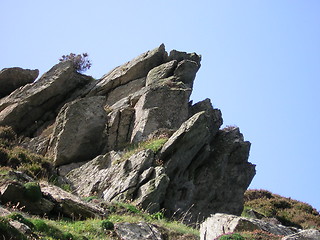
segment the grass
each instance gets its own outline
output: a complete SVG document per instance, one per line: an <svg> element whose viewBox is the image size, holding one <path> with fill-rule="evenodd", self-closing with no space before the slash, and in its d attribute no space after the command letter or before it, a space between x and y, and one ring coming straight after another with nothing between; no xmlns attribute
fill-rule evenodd
<svg viewBox="0 0 320 240"><path fill-rule="evenodd" d="M158 153L161 149L162 147L168 139L167 137L162 137L160 138L156 138L141 142L133 144L131 144L124 149L122 157L116 163L122 162L128 159L135 154L143 150L149 149L153 151L154 153Z"/></svg>
<svg viewBox="0 0 320 240"><path fill-rule="evenodd" d="M245 204L245 209L252 209L265 216L265 217L278 219L283 225L287 226L291 226L306 229L311 228L315 228L320 229L320 215L318 211L308 204L272 193L266 190L246 190L244 197Z"/></svg>

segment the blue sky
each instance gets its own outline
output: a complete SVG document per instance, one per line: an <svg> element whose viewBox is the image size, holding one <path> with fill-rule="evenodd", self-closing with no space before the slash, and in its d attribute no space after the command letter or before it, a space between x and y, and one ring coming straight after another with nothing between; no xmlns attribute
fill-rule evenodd
<svg viewBox="0 0 320 240"><path fill-rule="evenodd" d="M215 0L200 1L174 0L99 1L65 0L48 1L32 0L0 0L0 28L1 36L0 53L0 68L17 66L25 68L38 68L41 74L50 69L62 55L72 52L79 53L88 52L93 65L87 73L97 79L114 67L126 62L140 54L164 43L168 51L174 49L202 54L202 66L197 75L192 98L195 102L209 97L214 106L222 110L225 125L234 125L239 126L246 139L252 143L250 161L257 165L257 173L249 188L266 189L278 194L306 202L320 210L319 172L320 168L320 108L320 0L245 0L241 1Z"/></svg>

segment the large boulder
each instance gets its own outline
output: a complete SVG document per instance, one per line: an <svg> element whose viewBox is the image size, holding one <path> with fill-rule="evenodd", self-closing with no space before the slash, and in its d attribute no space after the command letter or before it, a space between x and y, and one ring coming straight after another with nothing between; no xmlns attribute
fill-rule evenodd
<svg viewBox="0 0 320 240"><path fill-rule="evenodd" d="M40 127L42 123L56 115L55 111L57 110L66 99L71 92L93 80L92 78L78 73L76 72L72 63L67 61L68 62L63 62L56 65L46 73L37 81L31 84L28 84L23 87L16 90L8 96L0 100L0 125L7 125L12 126L17 133L25 131L31 135L36 129Z"/></svg>
<svg viewBox="0 0 320 240"><path fill-rule="evenodd" d="M248 231L261 230L277 235L281 235L285 236L293 234L298 232L299 230L295 228L282 226L283 225L278 225L267 222L257 219L253 219L241 217L232 215L218 213L213 215L208 218L201 224L200 229L200 240L211 240L216 238L219 236L227 233Z"/></svg>
<svg viewBox="0 0 320 240"><path fill-rule="evenodd" d="M97 206L83 201L78 197L70 193L65 191L58 187L47 183L48 182L41 182L40 185L42 193L44 197L54 203L54 208L50 213L62 217L68 217L72 219L77 219L98 218L102 218L106 216L104 210Z"/></svg>
<svg viewBox="0 0 320 240"><path fill-rule="evenodd" d="M64 105L58 114L52 135L49 143L48 156L52 157L56 166L62 165L74 162L79 162L92 159L94 157L100 154L101 150L103 147L104 130L107 117L104 109L105 101L105 97L100 96L78 99Z"/></svg>
<svg viewBox="0 0 320 240"><path fill-rule="evenodd" d="M37 78L39 74L39 70L37 69L33 70L27 69L23 69L18 67L15 67L11 68L5 68L0 71L0 98L5 96L9 94L18 88L32 82Z"/></svg>

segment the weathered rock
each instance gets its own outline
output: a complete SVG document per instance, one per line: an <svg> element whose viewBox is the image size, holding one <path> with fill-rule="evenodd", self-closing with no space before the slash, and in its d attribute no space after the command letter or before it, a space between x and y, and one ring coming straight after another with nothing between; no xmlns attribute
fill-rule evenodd
<svg viewBox="0 0 320 240"><path fill-rule="evenodd" d="M154 168L150 168L149 171L144 171L149 175L146 174L145 179L147 179L146 177L152 176L150 180L143 184L137 191L134 202L135 204L152 213L160 211L162 207L162 203L163 203L165 199L165 195L170 181L169 177L166 174L163 167L159 166ZM144 178L142 177L143 181L145 182Z"/></svg>
<svg viewBox="0 0 320 240"><path fill-rule="evenodd" d="M106 103L110 106L114 104L120 100L129 96L130 95L135 93L144 87L146 82L146 78L144 77L142 78L133 80L124 85L121 85L117 87L107 94L107 99Z"/></svg>
<svg viewBox="0 0 320 240"><path fill-rule="evenodd" d="M175 50L171 50L167 61L176 60L179 62L185 60L190 60L196 62L199 67L200 67L201 55L199 55L195 53L189 53Z"/></svg>
<svg viewBox="0 0 320 240"><path fill-rule="evenodd" d="M177 61L175 60L171 60L173 61L168 62L156 67L149 71L146 81L146 86L152 85L154 83L160 80L161 79L167 78L173 75L175 69L177 65Z"/></svg>
<svg viewBox="0 0 320 240"><path fill-rule="evenodd" d="M103 76L101 80L97 84L90 92L89 95L103 95L107 93L111 90L127 83L130 81L141 78L146 77L149 71L153 68L163 63L166 56L165 48L163 44L156 49L147 52L137 57L125 64L116 68L109 73Z"/></svg>
<svg viewBox="0 0 320 240"><path fill-rule="evenodd" d="M37 70L23 69L18 67L14 67L12 68L5 68L0 71L0 98L5 96L9 94L18 88L32 82L37 78L39 74L39 70L35 69Z"/></svg>
<svg viewBox="0 0 320 240"><path fill-rule="evenodd" d="M131 138L133 142L138 142L146 139L148 135L160 128L166 128L175 130L179 128L182 123L188 118L188 107L189 97L191 93L191 89L183 87L171 87L166 84L151 88L150 88L139 100L135 107L135 121Z"/></svg>
<svg viewBox="0 0 320 240"><path fill-rule="evenodd" d="M47 214L53 209L54 205L53 203L43 198L40 199L35 202L36 201L31 200L26 197L26 190L22 184L18 182L9 182L7 183L2 185L0 189L1 195L1 202L4 203L10 203L10 204L15 206L19 209L32 213L32 214L41 215Z"/></svg>
<svg viewBox="0 0 320 240"><path fill-rule="evenodd" d="M106 147L105 152L112 150L117 150L122 148L130 142L132 127L135 111L130 105L128 98L124 98L110 107L110 111L112 111L108 114L107 131L107 143Z"/></svg>
<svg viewBox="0 0 320 240"><path fill-rule="evenodd" d="M189 87L192 88L193 86L193 84L196 74L200 67L195 61L188 60L184 60L180 62L179 63L175 71L174 72L174 76L176 76L178 80L176 81L180 81L184 83Z"/></svg>
<svg viewBox="0 0 320 240"><path fill-rule="evenodd" d="M106 113L104 109L105 101L105 97L101 96L95 96L97 97L82 98L66 104L58 114L53 133L49 143L48 156L52 157L56 166L70 163L83 161L91 159L96 156L101 152L103 146L102 143L106 120Z"/></svg>
<svg viewBox="0 0 320 240"><path fill-rule="evenodd" d="M46 199L50 199L55 205L53 212L54 213L60 216L65 216L74 219L101 218L105 216L103 209L89 203L84 202L78 197L72 194L67 192L56 186L49 184L45 182L40 183L42 193Z"/></svg>
<svg viewBox="0 0 320 240"><path fill-rule="evenodd" d="M277 235L282 235L284 236L296 233L300 230L295 228L272 224L258 219L253 219L224 214L217 213L217 214L212 215L203 222L200 227L200 240L211 240L223 234L234 232L261 230Z"/></svg>
<svg viewBox="0 0 320 240"><path fill-rule="evenodd" d="M26 132L29 134L33 133L37 128L41 126L42 122L47 120L51 115L46 113L54 112L67 97L69 93L93 80L92 78L78 73L75 70L71 62L63 62L56 65L46 73L37 81L31 84L28 84L23 87L16 90L8 96L0 100L0 125L7 125L12 126L17 133L30 129Z"/></svg>
<svg viewBox="0 0 320 240"><path fill-rule="evenodd" d="M144 175L143 173L151 167L154 160L152 150L145 150L132 155L132 156L127 159L122 158L114 152L110 152L104 155L99 156L77 169L73 170L66 175L66 177L74 186L78 194L85 196L89 196L93 194L100 196L108 201L113 201L132 200L134 199L133 195L137 190L149 176L144 176L145 180L143 182L140 177Z"/></svg>
<svg viewBox="0 0 320 240"><path fill-rule="evenodd" d="M119 238L123 240L142 240L140 239L149 240L162 240L165 238L163 238L161 233L157 228L156 226L149 223L144 222L136 223L130 223L124 222L126 223L121 223L115 224L115 231Z"/></svg>
<svg viewBox="0 0 320 240"><path fill-rule="evenodd" d="M319 240L320 238L320 231L315 229L307 229L309 230L304 230L294 234L283 237L282 240Z"/></svg>

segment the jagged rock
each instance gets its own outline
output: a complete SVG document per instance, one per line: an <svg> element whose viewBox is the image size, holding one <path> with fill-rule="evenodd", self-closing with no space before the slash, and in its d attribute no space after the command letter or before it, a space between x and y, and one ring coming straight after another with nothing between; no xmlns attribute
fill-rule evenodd
<svg viewBox="0 0 320 240"><path fill-rule="evenodd" d="M82 98L66 104L58 114L53 133L49 144L48 155L52 157L56 166L62 165L74 162L79 162L91 159L101 152L103 135L106 119L106 113L104 109L105 101L105 97L97 96L96 97Z"/></svg>
<svg viewBox="0 0 320 240"><path fill-rule="evenodd" d="M175 69L177 65L177 61L175 60L171 60L173 61L168 62L156 67L149 71L146 81L146 86L152 85L154 83L160 80L161 79L167 78L173 75Z"/></svg>
<svg viewBox="0 0 320 240"><path fill-rule="evenodd" d="M140 186L144 181L140 180L143 173L149 169L154 161L152 150L144 150L132 155L132 156L127 159L123 159L114 152L110 152L104 155L99 156L77 169L71 171L65 176L74 186L78 194L85 196L89 196L93 194L100 196L108 201L113 201L130 200L134 199L132 195Z"/></svg>
<svg viewBox="0 0 320 240"><path fill-rule="evenodd" d="M37 81L31 84L28 84L23 87L16 90L8 96L0 100L0 125L7 125L12 126L17 133L28 130L27 133L31 134L45 121L51 117L50 113L54 112L66 99L70 93L79 87L83 86L92 80L92 78L78 73L76 72L72 63L70 62L63 62L56 65L46 73Z"/></svg>
<svg viewBox="0 0 320 240"><path fill-rule="evenodd" d="M195 53L189 53L175 50L171 50L168 59L168 61L175 60L180 61L178 62L185 60L190 60L196 62L199 67L200 67L201 55L199 55Z"/></svg>
<svg viewBox="0 0 320 240"><path fill-rule="evenodd" d="M134 118L135 110L131 106L128 98L124 98L110 107L110 111L112 111L108 114L107 131L107 148L105 152L112 150L117 150L122 148L130 143L130 140L132 128L132 123Z"/></svg>
<svg viewBox="0 0 320 240"><path fill-rule="evenodd" d="M5 68L0 71L0 98L5 96L9 94L18 88L32 82L37 78L39 74L39 70L37 68L36 70L24 69L18 67L14 67L12 68Z"/></svg>
<svg viewBox="0 0 320 240"><path fill-rule="evenodd" d="M142 78L147 76L148 72L153 68L163 63L166 57L165 46L162 44L157 48L151 51L144 53L125 64L116 68L109 73L103 76L101 80L97 84L89 93L90 96L95 95L103 95L115 88L125 84L133 80Z"/></svg>
<svg viewBox="0 0 320 240"><path fill-rule="evenodd" d="M136 194L136 198L134 202L135 204L152 213L160 211L162 207L162 203L164 202L167 190L170 180L166 174L163 167L159 166L154 168L150 168L149 171L145 171L144 173L148 173L148 175L152 176L150 180L145 183L138 189Z"/></svg>
<svg viewBox="0 0 320 240"><path fill-rule="evenodd" d="M281 235L285 236L296 233L300 230L295 228L272 224L258 219L253 219L241 217L233 215L230 215L218 213L213 215L212 215L203 222L200 227L200 240L210 240L214 239L223 234L234 232L261 230L277 235Z"/></svg>
<svg viewBox="0 0 320 240"><path fill-rule="evenodd" d="M131 81L124 85L121 85L117 87L110 92L108 94L106 104L110 106L114 104L120 100L130 95L135 93L145 86L146 82L146 78L144 77L142 78L136 79Z"/></svg>
<svg viewBox="0 0 320 240"><path fill-rule="evenodd" d="M297 233L283 237L282 240L319 240L320 238L320 231L315 229L309 229L307 230L303 230Z"/></svg>
<svg viewBox="0 0 320 240"><path fill-rule="evenodd" d="M69 217L73 219L101 218L105 216L103 209L89 203L84 202L78 197L72 194L67 192L56 186L49 184L45 182L40 183L41 190L45 198L51 200L55 205L53 211L56 215Z"/></svg>
<svg viewBox="0 0 320 240"><path fill-rule="evenodd" d="M200 67L195 61L188 60L184 60L180 62L179 63L175 71L174 72L174 76L176 76L178 80L176 81L180 81L184 83L189 87L192 88L193 86L193 84L196 74Z"/></svg>
<svg viewBox="0 0 320 240"><path fill-rule="evenodd" d="M135 106L135 121L131 138L133 142L138 142L146 139L148 135L160 128L178 129L183 122L188 118L188 107L189 97L191 93L191 89L181 86L172 87L166 84L151 88L139 99L139 100Z"/></svg>
<svg viewBox="0 0 320 240"><path fill-rule="evenodd" d="M163 240L162 234L161 234L160 230L158 230L156 226L149 223L144 222L136 223L130 223L124 222L126 223L121 223L115 224L115 231L119 238L123 240L142 240L140 239L149 240Z"/></svg>

